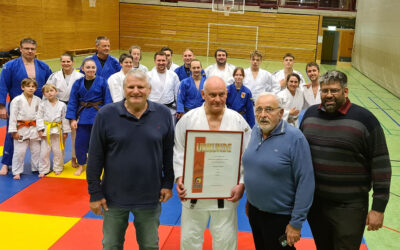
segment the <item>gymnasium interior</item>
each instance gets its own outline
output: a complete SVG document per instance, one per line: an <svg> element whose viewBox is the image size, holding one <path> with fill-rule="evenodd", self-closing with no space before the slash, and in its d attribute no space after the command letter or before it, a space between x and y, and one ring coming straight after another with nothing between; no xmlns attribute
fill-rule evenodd
<svg viewBox="0 0 400 250"><path fill-rule="evenodd" d="M348 78L349 97L352 102L368 109L377 117L385 133L392 167L390 198L385 213L384 226L378 231L365 231L361 249L380 250L399 249L400 241L400 36L399 22L400 1L386 0L246 0L227 1L218 0L29 0L7 1L1 0L0 5L0 51L9 51L19 47L21 38L30 37L37 41L37 58L47 63L53 72L60 70L60 56L67 52L75 55L75 69L79 67L85 57L95 52L95 41L97 36L105 36L110 39L112 56L117 58L135 44L142 48L142 64L150 69L154 67L153 54L166 45L173 50L173 63L182 65L182 52L189 47L205 68L215 63L214 52L218 47L228 50L228 63L246 68L250 66L249 55L252 50L259 50L263 55L262 68L272 73L282 68L282 56L290 52L296 57L294 68L306 76L305 67L308 62L318 62L322 74L329 70L336 69L346 73ZM14 180L10 170L7 176L0 176L0 249L102 249L102 217L92 213L89 208L89 198L85 172L80 176L73 175L74 170L71 166L71 142L68 137L66 144L64 172L58 176L52 173L41 179L30 172L29 153L25 158L25 172L20 181ZM170 250L179 249L181 204L174 187L174 196L166 203L162 204L161 224L159 230L159 249ZM238 250L255 249L249 223L245 213L245 194L238 205ZM306 222L302 227L301 240L295 245L298 250L311 250L316 249L309 226ZM125 249L138 249L133 226L130 222L125 239ZM0 119L0 160L2 156L7 121ZM207 229L203 249L212 249L211 235ZM16 57L0 57L0 71L3 64Z"/></svg>

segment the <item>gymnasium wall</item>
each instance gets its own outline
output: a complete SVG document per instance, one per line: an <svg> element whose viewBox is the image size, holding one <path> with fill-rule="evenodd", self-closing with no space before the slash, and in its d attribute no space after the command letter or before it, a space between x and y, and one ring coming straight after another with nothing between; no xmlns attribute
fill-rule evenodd
<svg viewBox="0 0 400 250"><path fill-rule="evenodd" d="M169 46L177 53L181 53L187 48L193 49L196 55L207 55L207 49L212 57L216 48L225 48L228 52L230 57L243 58L248 58L250 52L257 47L268 60L282 60L282 56L288 52L293 53L299 62L308 62L316 60L317 50L317 38L319 26L319 16L311 15L283 14L247 11L243 14L230 14L230 16L214 12L210 9L170 6L147 5L120 2L120 49L126 49L135 44L141 46L144 51L156 51L165 46Z"/></svg>
<svg viewBox="0 0 400 250"><path fill-rule="evenodd" d="M119 0L96 0L96 7L89 7L89 0L28 0L8 1L0 0L0 51L8 50L19 47L19 41L25 37L31 37L38 42L38 51L40 59L54 58L58 57L67 50L85 48L91 48L95 47L95 40L97 36L102 35L108 36L111 41L111 49L119 49Z"/></svg>
<svg viewBox="0 0 400 250"><path fill-rule="evenodd" d="M386 0L377 1L375 0L364 0L362 1L357 1L357 14L353 52L353 66L368 77L381 85L395 95L400 97L400 41L400 31L399 27L400 19L399 13L400 7L400 1Z"/></svg>

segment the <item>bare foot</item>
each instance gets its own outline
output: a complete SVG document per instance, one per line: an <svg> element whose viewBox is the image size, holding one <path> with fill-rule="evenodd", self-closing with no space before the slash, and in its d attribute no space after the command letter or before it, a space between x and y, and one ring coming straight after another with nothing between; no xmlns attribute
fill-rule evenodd
<svg viewBox="0 0 400 250"><path fill-rule="evenodd" d="M6 165L2 165L2 167L0 171L0 175L7 175L8 171L8 166Z"/></svg>
<svg viewBox="0 0 400 250"><path fill-rule="evenodd" d="M13 179L16 180L20 180L21 176L20 178L20 174L15 174L17 175L14 175Z"/></svg>
<svg viewBox="0 0 400 250"><path fill-rule="evenodd" d="M42 174L42 173L38 175L39 178L43 178L45 175L46 174Z"/></svg>
<svg viewBox="0 0 400 250"><path fill-rule="evenodd" d="M85 168L84 170L84 165L78 165L78 167L76 171L75 170L74 175L79 176L83 173L81 172L84 172Z"/></svg>
<svg viewBox="0 0 400 250"><path fill-rule="evenodd" d="M55 173L54 171L55 175L60 175L61 173L61 171L55 171Z"/></svg>
<svg viewBox="0 0 400 250"><path fill-rule="evenodd" d="M76 158L72 158L71 160L71 164L73 168L78 168L79 166L77 162L77 159Z"/></svg>

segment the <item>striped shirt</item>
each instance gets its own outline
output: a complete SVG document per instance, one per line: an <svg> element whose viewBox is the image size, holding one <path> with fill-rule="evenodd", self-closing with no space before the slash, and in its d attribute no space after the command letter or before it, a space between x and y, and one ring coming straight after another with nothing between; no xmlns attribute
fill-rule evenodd
<svg viewBox="0 0 400 250"><path fill-rule="evenodd" d="M309 143L311 151L315 176L315 196L338 202L350 202L367 200L369 190L373 188L373 199L372 210L384 212L389 196L391 173L391 166L384 133L379 122L374 115L363 107L353 104L347 99L346 103L335 113L327 113L318 105L311 106L304 115L300 128L303 132Z"/></svg>

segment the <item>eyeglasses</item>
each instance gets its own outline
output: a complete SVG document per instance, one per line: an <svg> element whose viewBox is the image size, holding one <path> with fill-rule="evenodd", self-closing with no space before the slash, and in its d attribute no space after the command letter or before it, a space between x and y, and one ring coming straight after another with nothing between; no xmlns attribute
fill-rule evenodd
<svg viewBox="0 0 400 250"><path fill-rule="evenodd" d="M255 110L255 111L257 114L261 114L264 110L265 113L270 114L275 110L281 109L281 107L274 108L270 107L263 108L261 107L257 107Z"/></svg>
<svg viewBox="0 0 400 250"><path fill-rule="evenodd" d="M322 89L319 91L323 94L328 94L329 92L333 95L335 95L339 93L342 89L335 88L333 89Z"/></svg>

